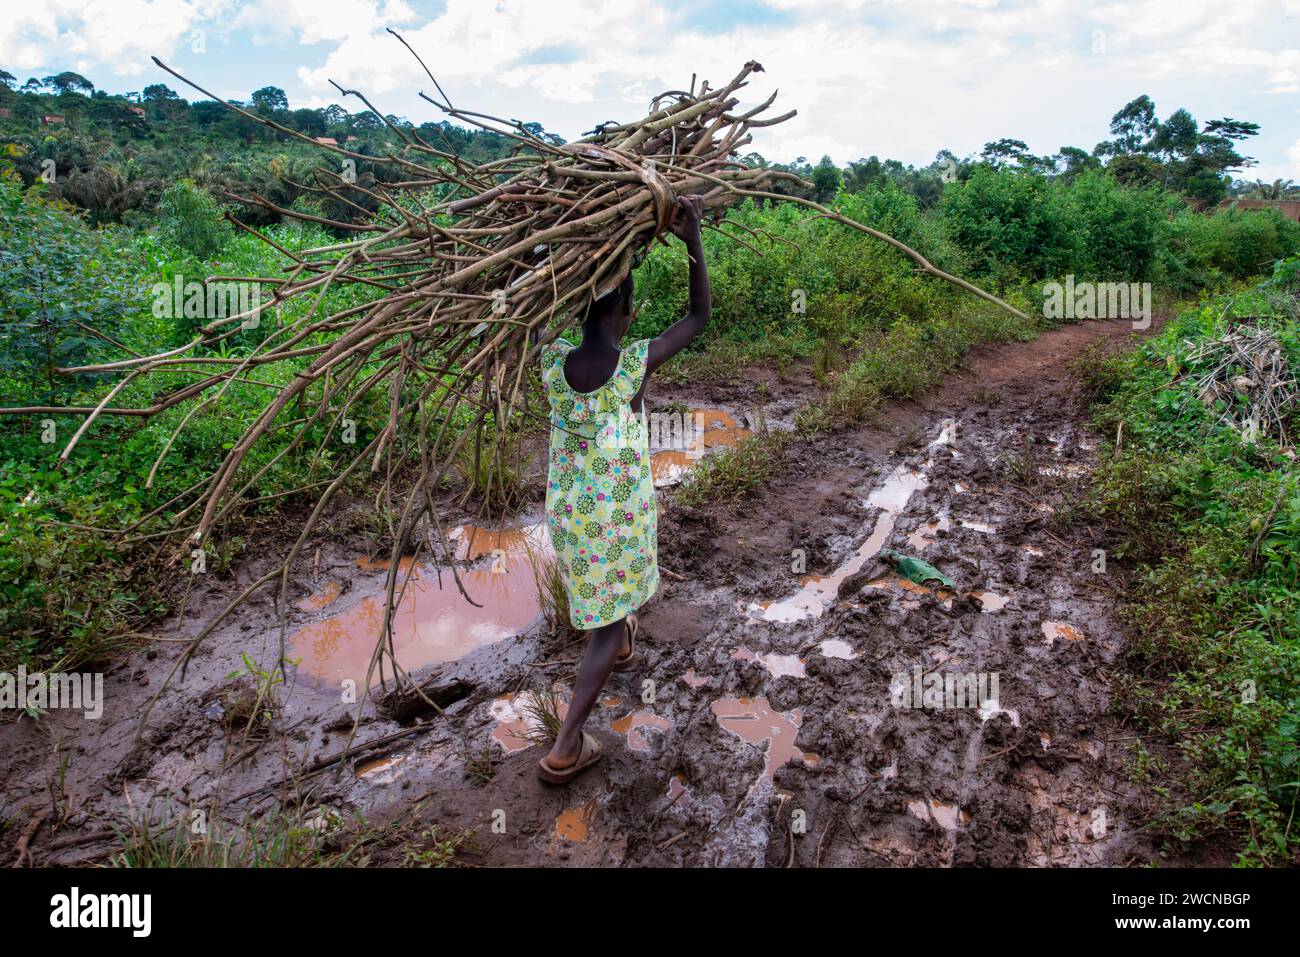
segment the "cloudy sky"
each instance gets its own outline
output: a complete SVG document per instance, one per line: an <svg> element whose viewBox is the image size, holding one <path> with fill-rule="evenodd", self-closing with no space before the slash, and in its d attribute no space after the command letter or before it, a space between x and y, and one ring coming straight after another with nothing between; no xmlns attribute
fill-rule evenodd
<svg viewBox="0 0 1300 957"><path fill-rule="evenodd" d="M829 154L841 164L872 154L924 165L943 147L963 156L1004 135L1024 140L1036 154L1055 153L1063 144L1089 148L1106 136L1109 117L1141 92L1151 95L1162 118L1183 106L1201 121L1226 116L1258 122L1264 130L1243 150L1260 161L1247 177L1300 179L1300 0L1154 0L1123 3L1052 0L752 0L682 3L661 0L202 0L43 0L8 4L0 28L0 65L22 81L71 68L113 93L164 81L190 99L198 97L149 62L152 53L219 95L243 99L263 84L283 87L293 108L340 101L328 81L363 90L382 110L420 122L441 117L416 94L432 84L385 27L397 28L423 57L456 106L540 123L569 138L608 118L631 119L661 90L687 86L693 73L720 85L750 58L767 68L745 92L754 101L779 88L779 105L800 110L797 119L766 132L755 147L774 161Z"/></svg>

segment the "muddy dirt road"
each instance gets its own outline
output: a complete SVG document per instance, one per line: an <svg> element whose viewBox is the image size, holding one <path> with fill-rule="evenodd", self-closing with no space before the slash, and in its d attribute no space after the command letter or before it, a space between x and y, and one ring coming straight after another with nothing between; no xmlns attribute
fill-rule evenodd
<svg viewBox="0 0 1300 957"><path fill-rule="evenodd" d="M240 651L263 663L278 660L278 634L269 597L250 606L208 640L187 673L160 697L144 737L135 742L136 720L186 638L261 569L254 556L231 579L207 584L158 642L107 676L107 714L98 722L53 715L0 728L5 802L20 818L53 804L66 827L32 844L37 864L89 859L106 847L84 839L123 817L216 804L230 818L292 798L381 821L420 805L423 820L447 829L475 828L474 861L486 865L1120 865L1146 862L1154 853L1136 829L1150 811L1123 769L1130 733L1105 712L1127 639L1116 620L1117 578L1097 570L1103 539L1077 504L1096 453L1068 362L1092 343L1130 337L1128 322L1087 322L1050 331L1034 341L976 349L963 369L918 402L893 403L863 428L791 444L785 472L738 507L665 508L661 514L662 590L643 611L639 668L613 678L591 724L607 750L601 764L564 789L540 784L533 769L544 750L527 740L529 689L568 686L581 648L570 638L553 638L540 622L528 548L545 549L545 532L526 519L501 532L461 526L454 539L477 610L427 568L420 569L397 612L405 667L432 678L447 711L444 718L367 707L353 744L412 729L418 732L287 789L274 787L289 774L348 743L351 710L340 684L364 672L382 608L382 569L342 538L326 539L298 585L288 653L295 660L274 735L253 740L228 727L247 682ZM711 446L731 442L758 401L774 423L813 387L761 374L742 384L652 391L650 405L710 409ZM955 581L956 589L914 584L881 559L885 548L924 559Z"/></svg>

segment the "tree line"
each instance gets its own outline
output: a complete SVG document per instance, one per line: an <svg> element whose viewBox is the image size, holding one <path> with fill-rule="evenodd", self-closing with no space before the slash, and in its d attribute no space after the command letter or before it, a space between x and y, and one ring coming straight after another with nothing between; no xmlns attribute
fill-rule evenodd
<svg viewBox="0 0 1300 957"><path fill-rule="evenodd" d="M257 194L273 207L318 201L312 186L322 155L309 145L245 117L212 100L187 101L164 83L149 84L140 90L111 95L71 70L23 82L0 68L0 152L27 184L45 180L56 196L88 211L93 222L131 222L154 214L165 190L181 179L190 179L219 197ZM1260 131L1257 123L1226 117L1200 124L1186 108L1177 109L1161 121L1151 97L1142 94L1121 108L1110 120L1109 137L1089 149L1064 145L1055 155L1035 156L1024 141L1009 136L988 142L976 156L959 157L945 148L927 165L915 166L873 155L840 167L827 155L814 165L805 156L783 165L751 152L744 162L796 172L811 184L804 189L785 184L783 191L828 203L840 190L856 194L889 182L913 196L922 210L937 204L948 183L967 181L979 167L1068 182L1088 171L1103 170L1123 186L1162 188L1207 207L1233 196L1275 199L1300 198L1300 189L1289 180L1249 182L1232 176L1256 164L1240 152L1241 144ZM381 156L401 146L391 127L415 134L437 148L477 163L504 157L518 146L510 137L441 121L416 124L395 114L382 117L367 109L353 113L336 103L322 108L292 108L284 89L265 85L234 105L310 138L331 138L356 154ZM367 187L393 174L381 165L359 163L358 186ZM260 226L277 218L272 208L242 208L240 217ZM524 124L534 135L560 141L538 123ZM360 211L333 208L331 218L352 219ZM371 202L359 188L355 204L365 210Z"/></svg>
<svg viewBox="0 0 1300 957"><path fill-rule="evenodd" d="M773 164L803 176L812 186L800 195L825 202L841 189L855 193L889 180L909 192L924 209L937 203L947 182L966 181L979 165L1069 181L1090 170L1105 170L1123 186L1158 186L1209 207L1233 195L1269 199L1300 198L1300 188L1290 180L1260 181L1236 180L1232 174L1257 165L1254 158L1239 153L1240 144L1260 131L1257 123L1226 117L1200 124L1186 108L1179 108L1162 121L1151 98L1144 94L1129 102L1111 117L1108 138L1089 149L1065 145L1054 155L1034 155L1023 140L1007 137L987 142L977 156L960 158L947 149L939 151L931 164L918 167L872 156L854 161L842 169L826 155L815 165L802 156L790 164ZM754 153L747 160L766 164L762 157Z"/></svg>

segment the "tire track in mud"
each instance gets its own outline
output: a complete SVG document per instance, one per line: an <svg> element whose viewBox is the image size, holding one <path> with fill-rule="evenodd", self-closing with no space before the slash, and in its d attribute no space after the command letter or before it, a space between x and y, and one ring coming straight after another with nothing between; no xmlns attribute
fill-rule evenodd
<svg viewBox="0 0 1300 957"><path fill-rule="evenodd" d="M310 801L380 821L404 815L419 801L421 818L446 830L475 827L482 862L492 865L1111 865L1143 860L1150 851L1132 830L1145 814L1144 798L1123 775L1124 733L1106 714L1111 680L1127 641L1113 614L1122 598L1112 577L1093 572L1094 550L1106 546L1075 503L1096 454L1068 363L1091 343L1130 336L1129 323L1093 321L1049 331L1032 342L976 348L963 368L918 401L890 403L868 427L791 443L784 472L739 506L662 509L661 565L675 573L641 613L640 669L612 679L588 727L606 746L601 764L564 789L540 784L519 688L568 684L581 647L535 627L516 638L487 641L443 669L468 690L429 731L369 755L359 768L314 778ZM262 597L216 634L191 665L191 676L160 699L157 722L137 745L134 721L73 727L56 715L46 728L76 752L66 777L87 827L112 821L129 803L226 801L281 778L286 768L342 745L339 696L300 677L286 689L281 736L255 746L219 730L205 710L244 650L269 654L279 645L272 602ZM787 388L764 372L741 385L662 390L676 404L744 411L749 401L762 401L771 421L812 390L806 380ZM7 726L0 731L16 802L42 799L53 765L47 735ZM137 714L173 645L136 656L108 680L114 715ZM300 611L319 612L310 596L326 581L332 602L359 578L354 546L326 541ZM922 557L958 582L957 594L907 583L877 560L880 547ZM932 676L972 677L976 696L966 707L927 708L923 692ZM169 634L188 634L258 569L252 559L232 580L212 589ZM371 708L356 741L376 739L403 727ZM484 784L472 774L490 757L496 770ZM267 807L264 795L227 807Z"/></svg>

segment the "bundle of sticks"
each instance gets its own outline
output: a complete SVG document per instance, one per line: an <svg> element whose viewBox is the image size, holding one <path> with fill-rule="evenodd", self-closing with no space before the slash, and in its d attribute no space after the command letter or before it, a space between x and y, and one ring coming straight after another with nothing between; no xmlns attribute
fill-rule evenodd
<svg viewBox="0 0 1300 957"><path fill-rule="evenodd" d="M316 497L311 513L283 561L230 604L195 640L193 648L255 590L279 579L280 609L287 609L290 571L330 503L351 479L369 472L383 474L380 493L395 521L389 591L390 621L398 555L413 548L450 554L434 501L448 469L468 454L490 479L511 454L511 423L527 409L527 370L543 348L575 320L586 303L616 285L648 245L670 228L679 196L701 195L713 227L743 243L764 238L725 218L725 209L747 198L791 202L890 244L928 273L1014 313L1002 300L938 269L904 243L827 207L772 191L781 179L800 181L793 173L748 167L736 159L754 129L786 121L794 112L768 116L777 93L742 111L738 94L761 66L750 61L722 87L668 91L655 98L647 115L633 123L608 123L569 144L538 135L525 124L457 108L413 51L441 98L420 94L450 118L507 136L517 145L510 157L476 165L385 118L400 148L378 157L328 145L229 102L224 105L250 119L335 154L342 170L318 169L315 190L356 214L345 220L282 208L257 195L233 197L282 216L322 224L351 238L316 248L292 252L232 216L232 221L278 249L292 263L284 276L253 278L272 292L257 312L305 303L280 324L259 324L260 341L243 355L224 357L216 347L248 327L254 316L244 311L209 322L192 342L167 352L64 371L121 375L97 407L80 410L87 418L63 452L65 459L98 414L154 415L183 403L193 404L158 456L150 480L199 410L217 408L231 385L272 364L295 363L296 372L288 384L277 388L213 473L180 498L161 505L126 532L168 516L172 533L184 537L187 549L202 548L216 527L246 504L274 464L314 441L321 474L306 490ZM184 370L196 379L164 390L147 409L115 409L111 401L133 380ZM344 423L378 396L387 412L370 439L347 449L338 440ZM328 293L345 285L373 291L363 303L321 314ZM244 466L251 450L274 431L292 436L258 469ZM348 174L346 161L384 165L395 176L365 187ZM416 462L415 479L397 493L391 479L404 463ZM218 98L155 59L158 65L202 93ZM363 93L339 87L341 94L357 97L383 119Z"/></svg>

